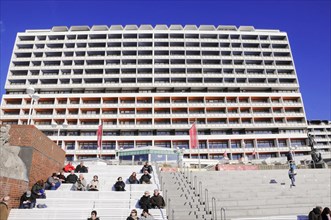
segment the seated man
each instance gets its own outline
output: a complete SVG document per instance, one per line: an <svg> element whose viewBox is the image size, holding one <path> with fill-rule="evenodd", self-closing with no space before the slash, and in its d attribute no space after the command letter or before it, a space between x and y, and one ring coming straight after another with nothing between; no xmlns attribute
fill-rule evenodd
<svg viewBox="0 0 331 220"><path fill-rule="evenodd" d="M72 162L70 162L62 169L66 172L72 172L70 171L75 170L75 168L72 164Z"/></svg>
<svg viewBox="0 0 331 220"><path fill-rule="evenodd" d="M151 204L152 208L157 208L161 209L165 207L165 202L163 198L159 193L159 190L155 189L154 192L153 196L151 198Z"/></svg>
<svg viewBox="0 0 331 220"><path fill-rule="evenodd" d="M60 188L61 183L56 173L53 173L52 176L47 179L46 185L46 189L52 190L56 190L59 186Z"/></svg>
<svg viewBox="0 0 331 220"><path fill-rule="evenodd" d="M146 170L147 170L150 175L153 171L153 169L151 165L147 162L146 161L143 167L142 166L141 173L143 173L145 169Z"/></svg>
<svg viewBox="0 0 331 220"><path fill-rule="evenodd" d="M36 202L36 198L32 195L31 191L28 191L26 192L22 195L20 199L20 203L19 208L22 209L31 209L35 207Z"/></svg>
<svg viewBox="0 0 331 220"><path fill-rule="evenodd" d="M84 174L80 174L78 179L76 183L74 185L73 190L76 191L86 191L86 188L87 184L85 179L83 175Z"/></svg>
<svg viewBox="0 0 331 220"><path fill-rule="evenodd" d="M73 169L69 175L68 175L66 179L66 183L70 183L75 184L78 178L78 177L74 172L74 171Z"/></svg>
<svg viewBox="0 0 331 220"><path fill-rule="evenodd" d="M46 198L44 185L45 185L43 180L40 180L36 182L33 186L31 190L34 197L37 198Z"/></svg>
<svg viewBox="0 0 331 220"><path fill-rule="evenodd" d="M316 206L313 210L309 212L308 219L311 220L319 220L321 219L322 207L320 206Z"/></svg>
<svg viewBox="0 0 331 220"><path fill-rule="evenodd" d="M66 181L66 177L64 175L64 171L61 171L60 174L57 175L57 177L58 177L60 182L63 183L67 182Z"/></svg>
<svg viewBox="0 0 331 220"><path fill-rule="evenodd" d="M77 166L75 170L76 173L88 173L88 169L85 165L84 167L84 163L82 162L78 165Z"/></svg>
<svg viewBox="0 0 331 220"><path fill-rule="evenodd" d="M147 170L144 170L144 174L141 176L140 181L141 184L151 184L150 178L151 180L151 174L150 176Z"/></svg>
<svg viewBox="0 0 331 220"><path fill-rule="evenodd" d="M88 187L88 191L99 191L99 185L98 176L96 175L94 175L93 180L89 183Z"/></svg>
<svg viewBox="0 0 331 220"><path fill-rule="evenodd" d="M114 185L115 191L125 191L125 184L122 180L122 177L118 177L117 181Z"/></svg>
<svg viewBox="0 0 331 220"><path fill-rule="evenodd" d="M150 194L148 191L145 191L144 195L141 197L139 201L139 206L140 204L141 209L151 209Z"/></svg>

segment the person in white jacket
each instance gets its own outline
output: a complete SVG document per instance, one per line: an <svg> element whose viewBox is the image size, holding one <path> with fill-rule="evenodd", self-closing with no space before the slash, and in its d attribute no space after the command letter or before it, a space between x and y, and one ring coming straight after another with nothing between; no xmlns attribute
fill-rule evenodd
<svg viewBox="0 0 331 220"><path fill-rule="evenodd" d="M88 187L88 191L99 191L99 183L98 176L96 175L94 175L93 180L89 183Z"/></svg>

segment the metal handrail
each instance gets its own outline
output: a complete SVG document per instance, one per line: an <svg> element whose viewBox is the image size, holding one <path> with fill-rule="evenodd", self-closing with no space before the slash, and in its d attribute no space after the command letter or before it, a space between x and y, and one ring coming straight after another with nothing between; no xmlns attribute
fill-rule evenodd
<svg viewBox="0 0 331 220"><path fill-rule="evenodd" d="M216 200L215 197L212 197L212 218L213 220L217 220L216 204Z"/></svg>
<svg viewBox="0 0 331 220"><path fill-rule="evenodd" d="M192 171L190 171L190 179L189 177L190 181L190 184L192 184Z"/></svg>
<svg viewBox="0 0 331 220"><path fill-rule="evenodd" d="M200 197L200 205L203 199L202 192L202 183L203 182L199 181L199 192L198 196Z"/></svg>
<svg viewBox="0 0 331 220"><path fill-rule="evenodd" d="M206 187L205 192L205 209L207 214L210 214L209 205L209 199L208 190Z"/></svg>
<svg viewBox="0 0 331 220"><path fill-rule="evenodd" d="M226 220L226 216L225 209L223 207L220 209L221 219L221 220ZM224 219L223 218L224 215Z"/></svg>
<svg viewBox="0 0 331 220"><path fill-rule="evenodd" d="M166 206L167 208L167 215L169 219L170 216L170 208L171 200L172 199L168 198Z"/></svg>
<svg viewBox="0 0 331 220"><path fill-rule="evenodd" d="M196 195L197 193L197 176L194 176L194 189Z"/></svg>
<svg viewBox="0 0 331 220"><path fill-rule="evenodd" d="M172 211L172 220L176 219L174 218L175 216L175 212L173 208Z"/></svg>

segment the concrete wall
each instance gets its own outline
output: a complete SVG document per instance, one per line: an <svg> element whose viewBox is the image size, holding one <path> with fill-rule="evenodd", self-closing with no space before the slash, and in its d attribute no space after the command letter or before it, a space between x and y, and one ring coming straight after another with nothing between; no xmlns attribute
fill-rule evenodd
<svg viewBox="0 0 331 220"><path fill-rule="evenodd" d="M10 207L17 207L19 203L19 198L26 190L30 189L35 182L40 179L46 180L53 172L58 172L63 168L65 157L65 152L46 136L34 126L28 125L11 125L9 129L9 136L6 141L1 142L0 151L0 188L1 186L0 197L6 195L10 195L12 199L11 198ZM6 135L5 132L1 132L2 138ZM1 130L6 129L2 125Z"/></svg>

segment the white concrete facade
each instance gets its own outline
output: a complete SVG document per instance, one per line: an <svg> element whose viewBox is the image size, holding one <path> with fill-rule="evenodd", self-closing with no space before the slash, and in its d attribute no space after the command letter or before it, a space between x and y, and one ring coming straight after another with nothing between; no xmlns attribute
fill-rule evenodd
<svg viewBox="0 0 331 220"><path fill-rule="evenodd" d="M308 123L308 134L310 134L313 136L315 143L314 148L318 151L322 153L323 158L331 158L331 121L325 120L309 120Z"/></svg>
<svg viewBox="0 0 331 220"><path fill-rule="evenodd" d="M197 121L201 158L220 159L225 151L231 159L237 159L245 155L252 157L254 151L257 158L276 157L284 156L291 146L298 155L306 155L311 150L307 145L307 126L304 108L287 34L277 30L259 30L252 27L219 26L203 25L199 27L192 25L185 26L175 25L170 26L130 25L125 26L115 25L109 27L105 26L92 26L54 27L50 30L30 30L17 34L16 40L5 86L6 92L2 99L1 108L1 124L27 124L31 100L25 89L32 86L41 98L33 105L31 122L66 150L68 159L95 157L97 144L96 131L102 120L104 129L102 155L106 158L114 158L116 149L149 146L189 149L189 138L188 131L193 121ZM185 150L185 157L197 158L197 149ZM59 126L65 122L69 125L65 129ZM58 124L57 128L51 126L54 122Z"/></svg>

